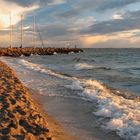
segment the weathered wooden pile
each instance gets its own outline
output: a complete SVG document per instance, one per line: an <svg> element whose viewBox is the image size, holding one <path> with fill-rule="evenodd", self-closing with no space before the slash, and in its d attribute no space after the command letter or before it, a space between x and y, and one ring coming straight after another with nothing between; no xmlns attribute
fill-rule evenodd
<svg viewBox="0 0 140 140"><path fill-rule="evenodd" d="M69 54L71 52L76 53L83 52L83 50L79 48L19 48L16 47L12 48L1 48L0 51L0 56L5 56L16 57L20 57L22 55L26 56L35 55L52 55L56 53L63 54Z"/></svg>

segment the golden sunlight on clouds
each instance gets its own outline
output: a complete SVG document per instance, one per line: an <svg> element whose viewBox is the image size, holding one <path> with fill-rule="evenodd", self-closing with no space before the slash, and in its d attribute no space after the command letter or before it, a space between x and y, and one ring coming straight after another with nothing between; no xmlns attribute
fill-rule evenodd
<svg viewBox="0 0 140 140"><path fill-rule="evenodd" d="M1 0L0 16L0 28L5 28L9 27L10 21L10 14L11 12L12 19L12 23L13 25L17 24L20 20L20 18L21 14L22 14L26 15L27 13L32 11L40 7L37 5L35 5L31 7L22 7L16 4L12 4L12 3L10 4L6 2L3 0Z"/></svg>
<svg viewBox="0 0 140 140"><path fill-rule="evenodd" d="M83 45L89 47L98 43L101 43L109 41L114 40L122 39L127 40L132 43L140 42L138 40L140 39L135 37L134 38L135 34L140 33L140 30L128 30L130 31L126 31L109 34L103 35L90 35L82 36L80 39Z"/></svg>
<svg viewBox="0 0 140 140"><path fill-rule="evenodd" d="M112 17L112 19L123 19L122 15L118 14L114 14Z"/></svg>

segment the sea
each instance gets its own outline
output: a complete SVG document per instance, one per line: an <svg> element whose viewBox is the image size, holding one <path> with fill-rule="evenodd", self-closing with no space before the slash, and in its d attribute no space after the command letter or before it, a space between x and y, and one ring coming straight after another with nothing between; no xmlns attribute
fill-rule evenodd
<svg viewBox="0 0 140 140"><path fill-rule="evenodd" d="M1 60L7 63L11 68L15 70L19 78L29 89L33 89L38 94L42 96L43 98L42 104L45 109L45 111L59 122L66 131L75 136L80 140L140 140L140 49L136 48L95 48L89 49L84 49L84 53L57 54L50 56L38 56L33 55L29 57L22 56L18 58L6 57L2 57Z"/></svg>

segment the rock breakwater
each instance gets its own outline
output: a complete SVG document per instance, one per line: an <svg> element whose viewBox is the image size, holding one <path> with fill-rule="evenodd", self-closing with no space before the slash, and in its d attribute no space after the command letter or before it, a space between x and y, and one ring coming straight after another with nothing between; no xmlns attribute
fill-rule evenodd
<svg viewBox="0 0 140 140"><path fill-rule="evenodd" d="M83 50L79 48L19 48L13 47L15 48L1 48L0 51L0 56L5 56L16 57L20 57L22 55L26 56L35 55L52 55L57 53L62 54L68 54L72 52L72 53L76 53L83 52Z"/></svg>

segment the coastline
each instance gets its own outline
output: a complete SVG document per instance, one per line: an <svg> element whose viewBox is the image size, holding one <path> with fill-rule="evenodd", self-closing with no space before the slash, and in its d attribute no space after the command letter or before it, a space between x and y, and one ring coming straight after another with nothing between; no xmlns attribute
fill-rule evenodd
<svg viewBox="0 0 140 140"><path fill-rule="evenodd" d="M61 124L54 119L52 115L51 117L49 114L48 115L45 109L43 108L42 99L41 99L43 95L36 93L33 89L29 89L30 93L31 96L34 101L38 107L39 109L40 107L40 111L45 118L46 118L48 124L49 130L50 128L50 133L53 140L77 140L77 138L67 132L61 125Z"/></svg>
<svg viewBox="0 0 140 140"><path fill-rule="evenodd" d="M62 140L69 140L74 139L73 137L68 134L64 132L60 125L51 117L45 113L41 105L37 99L37 95L33 94L23 85L16 75L16 73L8 66L4 63L5 62L0 61L0 83L1 87L0 92L0 122L1 120L0 129L0 139L5 139L14 140L19 139L38 140L36 139L43 140L49 140L53 139L57 140L61 139Z"/></svg>

